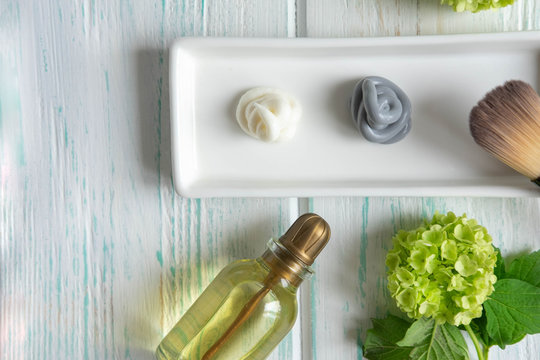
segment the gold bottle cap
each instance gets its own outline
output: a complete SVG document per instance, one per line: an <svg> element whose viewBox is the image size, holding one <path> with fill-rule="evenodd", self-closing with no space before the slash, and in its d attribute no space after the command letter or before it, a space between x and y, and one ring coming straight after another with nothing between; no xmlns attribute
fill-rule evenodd
<svg viewBox="0 0 540 360"><path fill-rule="evenodd" d="M279 240L282 246L303 263L309 266L312 265L315 259L326 245L330 237L331 232L328 223L318 215L312 213L308 213L299 217Z"/></svg>

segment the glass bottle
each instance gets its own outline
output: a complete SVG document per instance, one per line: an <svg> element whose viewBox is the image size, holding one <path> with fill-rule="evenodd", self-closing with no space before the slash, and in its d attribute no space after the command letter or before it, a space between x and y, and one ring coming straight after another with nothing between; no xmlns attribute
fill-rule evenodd
<svg viewBox="0 0 540 360"><path fill-rule="evenodd" d="M303 214L279 240L273 239L269 241L267 250L257 259L241 260L231 263L221 271L162 341L155 352L158 360L252 360L265 359L293 327L297 314L297 289L301 282L313 274L310 266L329 240L330 229L326 221L316 214Z"/></svg>

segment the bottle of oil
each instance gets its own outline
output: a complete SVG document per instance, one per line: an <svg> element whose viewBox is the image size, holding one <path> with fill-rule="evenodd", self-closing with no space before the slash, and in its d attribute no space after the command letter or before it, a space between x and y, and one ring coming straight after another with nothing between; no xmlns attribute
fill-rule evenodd
<svg viewBox="0 0 540 360"><path fill-rule="evenodd" d="M157 348L156 355L159 360L254 360L265 359L291 329L294 324L297 313L297 289L301 282L312 274L310 266L329 240L330 228L322 218L315 214L303 214L278 241L273 239L269 241L267 250L258 259L242 260L231 263L222 270L163 340Z"/></svg>

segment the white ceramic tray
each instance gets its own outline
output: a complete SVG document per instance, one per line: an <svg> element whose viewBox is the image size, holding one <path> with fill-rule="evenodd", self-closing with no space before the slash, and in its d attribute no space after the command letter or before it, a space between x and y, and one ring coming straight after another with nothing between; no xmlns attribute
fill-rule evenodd
<svg viewBox="0 0 540 360"><path fill-rule="evenodd" d="M471 109L488 91L510 79L522 79L537 89L540 82L540 32L383 38L316 39L310 38L282 39L184 38L175 42L171 50L170 87L173 174L176 191L185 197L236 196L286 196L295 197L341 195L386 196L540 196L540 189L525 178L497 161L474 143L468 128L468 116ZM355 129L348 111L348 101L354 85L361 78L369 75L383 76L398 84L410 97L412 104L412 130L404 140L391 146L369 143ZM236 123L235 109L240 96L249 89L258 86L277 87L295 94L303 104L303 115L294 138L287 143L267 144L247 136Z"/></svg>

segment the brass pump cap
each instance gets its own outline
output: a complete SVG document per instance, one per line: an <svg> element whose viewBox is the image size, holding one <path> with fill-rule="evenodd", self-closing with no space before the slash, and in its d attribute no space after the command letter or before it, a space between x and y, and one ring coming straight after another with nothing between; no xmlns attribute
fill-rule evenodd
<svg viewBox="0 0 540 360"><path fill-rule="evenodd" d="M296 257L308 266L312 264L318 255L326 245L330 237L331 232L328 224L323 218L316 214L311 213L307 213L298 218L280 239L280 243Z"/></svg>

